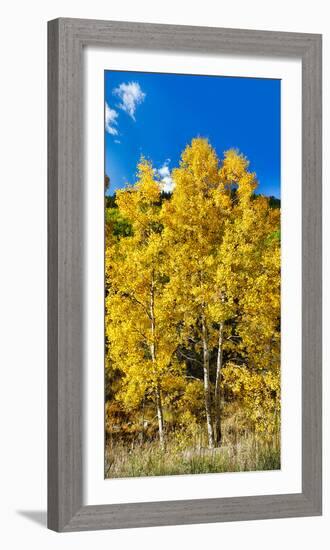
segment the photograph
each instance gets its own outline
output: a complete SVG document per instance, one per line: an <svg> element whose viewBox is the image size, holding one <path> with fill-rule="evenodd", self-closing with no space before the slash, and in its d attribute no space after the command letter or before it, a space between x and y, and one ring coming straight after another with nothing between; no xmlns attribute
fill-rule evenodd
<svg viewBox="0 0 330 550"><path fill-rule="evenodd" d="M139 72L104 70L104 354L104 478L116 478L281 470L281 79L251 77Z"/></svg>

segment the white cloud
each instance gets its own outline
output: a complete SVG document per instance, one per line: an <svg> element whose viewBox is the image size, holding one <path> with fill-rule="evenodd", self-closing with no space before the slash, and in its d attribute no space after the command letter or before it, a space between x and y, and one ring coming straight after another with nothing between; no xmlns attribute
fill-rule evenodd
<svg viewBox="0 0 330 550"><path fill-rule="evenodd" d="M108 103L105 103L105 128L108 133L114 136L118 135L118 131L116 127L118 123L117 120L118 115L117 111L109 107Z"/></svg>
<svg viewBox="0 0 330 550"><path fill-rule="evenodd" d="M115 138L114 143L119 144L121 144L121 141L117 139L116 140Z"/></svg>
<svg viewBox="0 0 330 550"><path fill-rule="evenodd" d="M160 168L155 170L156 173L159 177L161 182L162 190L166 192L172 192L175 184L174 183L173 179L172 179L169 167L170 159L167 159Z"/></svg>
<svg viewBox="0 0 330 550"><path fill-rule="evenodd" d="M135 112L137 105L143 102L146 95L141 89L139 84L136 82L130 82L128 83L121 83L118 87L113 90L113 94L120 98L121 102L118 107L124 111L135 121Z"/></svg>

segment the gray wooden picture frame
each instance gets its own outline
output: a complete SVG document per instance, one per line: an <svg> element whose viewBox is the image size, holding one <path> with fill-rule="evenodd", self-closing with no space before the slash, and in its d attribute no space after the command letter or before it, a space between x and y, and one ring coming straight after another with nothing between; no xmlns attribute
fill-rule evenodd
<svg viewBox="0 0 330 550"><path fill-rule="evenodd" d="M48 23L48 301L48 526L56 532L214 522L321 515L322 497L321 401L322 397L321 374L321 75L321 35L120 22L60 18ZM298 57L302 62L302 312L302 493L274 495L83 506L82 445L82 400L84 285L83 256L84 251L83 170L83 48L94 45L140 50L206 53L224 53L265 56Z"/></svg>

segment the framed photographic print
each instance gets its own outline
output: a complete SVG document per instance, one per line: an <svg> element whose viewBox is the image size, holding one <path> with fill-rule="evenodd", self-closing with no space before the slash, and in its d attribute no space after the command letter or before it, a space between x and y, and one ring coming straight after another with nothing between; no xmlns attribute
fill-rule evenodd
<svg viewBox="0 0 330 550"><path fill-rule="evenodd" d="M320 35L71 19L58 19L49 23L49 105L48 202L49 206L48 433L48 526L57 531L68 531L213 522L316 515L321 515L321 43Z"/></svg>

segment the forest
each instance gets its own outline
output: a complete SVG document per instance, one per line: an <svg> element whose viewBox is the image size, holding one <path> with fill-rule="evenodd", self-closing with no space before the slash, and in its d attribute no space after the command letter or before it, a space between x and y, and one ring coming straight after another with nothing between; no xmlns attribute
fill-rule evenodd
<svg viewBox="0 0 330 550"><path fill-rule="evenodd" d="M172 192L164 192L162 183L150 160L142 157L137 167L136 181L111 195L111 181L105 177L105 477L123 477L280 469L280 200L257 194L257 176L249 168L249 160L235 148L225 151L220 159L207 139L197 137L183 150L179 166L170 173L174 183Z"/></svg>

